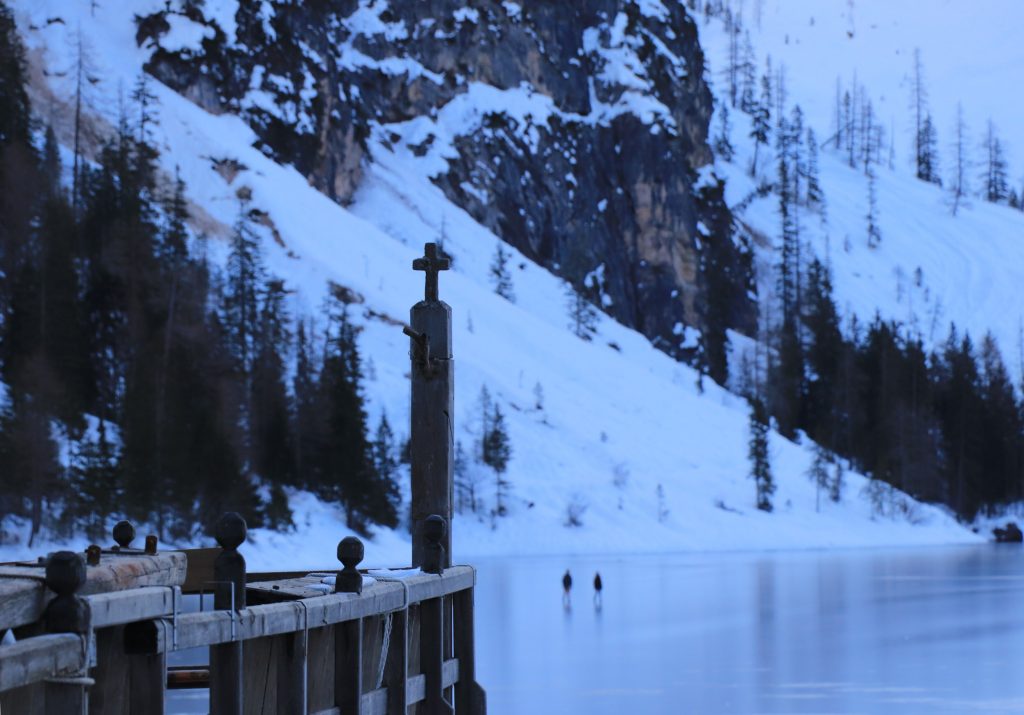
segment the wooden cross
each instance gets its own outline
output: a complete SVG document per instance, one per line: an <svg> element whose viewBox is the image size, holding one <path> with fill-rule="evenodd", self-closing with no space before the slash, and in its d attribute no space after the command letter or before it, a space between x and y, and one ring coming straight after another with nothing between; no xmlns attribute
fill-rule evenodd
<svg viewBox="0 0 1024 715"><path fill-rule="evenodd" d="M438 302L438 272L448 270L450 266L450 259L439 257L436 243L425 243L425 257L414 259L412 266L414 270L420 270L425 271L426 284L425 289L425 302Z"/></svg>

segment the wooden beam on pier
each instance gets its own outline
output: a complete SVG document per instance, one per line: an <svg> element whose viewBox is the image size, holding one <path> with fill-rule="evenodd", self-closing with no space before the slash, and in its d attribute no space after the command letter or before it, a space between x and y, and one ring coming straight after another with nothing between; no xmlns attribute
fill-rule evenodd
<svg viewBox="0 0 1024 715"><path fill-rule="evenodd" d="M178 643L176 649L172 644L170 619L164 618L130 624L126 631L126 645L132 653L156 653L265 637L302 630L308 625L310 629L323 627L368 616L400 610L405 604L405 590L400 582L379 581L365 587L360 595L341 593L306 599L248 607L233 614L229 611L215 611L181 614L177 618ZM432 599L474 587L476 570L469 566L455 566L446 570L443 576L422 574L404 579L408 588L410 604ZM234 620L234 637L231 631Z"/></svg>
<svg viewBox="0 0 1024 715"><path fill-rule="evenodd" d="M99 566L87 566L86 581L79 594L85 595L132 589L142 586L178 586L184 581L186 570L186 556L179 552L164 552L153 555L134 552L129 555L103 553ZM45 565L40 564L22 566L0 565L0 631L38 621L53 596L44 586Z"/></svg>
<svg viewBox="0 0 1024 715"><path fill-rule="evenodd" d="M83 670L87 665L88 648L86 637L76 634L67 633L44 635L30 638L0 647L0 692L6 691L48 678L65 676Z"/></svg>

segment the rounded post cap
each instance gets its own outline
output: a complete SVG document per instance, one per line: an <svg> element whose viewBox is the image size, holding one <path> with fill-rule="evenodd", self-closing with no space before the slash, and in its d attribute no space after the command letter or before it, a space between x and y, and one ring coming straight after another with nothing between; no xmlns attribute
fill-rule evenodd
<svg viewBox="0 0 1024 715"><path fill-rule="evenodd" d="M423 531L424 538L431 543L438 543L445 537L447 530L447 524L444 518L439 515L434 514L429 516L424 520Z"/></svg>
<svg viewBox="0 0 1024 715"><path fill-rule="evenodd" d="M224 550L235 550L245 541L247 534L247 526L243 517L236 512L227 512L221 516L215 526L215 537L217 542Z"/></svg>
<svg viewBox="0 0 1024 715"><path fill-rule="evenodd" d="M337 559L347 568L354 568L364 559L364 546L361 540L353 536L349 536L342 539L339 543L337 549Z"/></svg>
<svg viewBox="0 0 1024 715"><path fill-rule="evenodd" d="M136 532L133 524L126 520L121 520L113 528L112 533L115 543L122 549L127 549L136 536Z"/></svg>
<svg viewBox="0 0 1024 715"><path fill-rule="evenodd" d="M45 582L48 587L60 596L72 595L86 582L86 565L84 559L77 553L65 550L52 553L46 562L45 577Z"/></svg>

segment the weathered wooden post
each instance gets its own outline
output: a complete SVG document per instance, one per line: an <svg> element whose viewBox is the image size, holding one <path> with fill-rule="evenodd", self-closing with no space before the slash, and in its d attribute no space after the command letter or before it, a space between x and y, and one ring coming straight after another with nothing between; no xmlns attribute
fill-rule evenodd
<svg viewBox="0 0 1024 715"><path fill-rule="evenodd" d="M222 551L216 558L214 565L215 592L214 609L240 611L246 604L246 569L245 558L236 550L246 540L247 528L244 520L237 512L228 512L219 519L215 527L215 537ZM237 641L210 646L210 715L243 715L243 680L242 641ZM147 552L150 543L147 537Z"/></svg>
<svg viewBox="0 0 1024 715"><path fill-rule="evenodd" d="M454 370L452 351L451 307L438 298L438 272L449 269L449 260L440 256L435 243L426 243L424 256L413 261L413 270L425 271L425 298L411 307L410 326L404 330L411 339L412 374L411 397L411 433L410 442L412 499L411 510L412 566L421 566L424 562L424 524L429 515L440 515L449 526L452 518L454 406ZM443 568L451 564L451 531L449 527L443 541L444 555Z"/></svg>
<svg viewBox="0 0 1024 715"><path fill-rule="evenodd" d="M96 665L90 672L96 683L91 690L89 702L89 715L129 715L136 712L157 715L163 715L165 710L166 670L166 652L135 654L128 652L125 646L125 626L117 625L95 631ZM113 527L112 535L116 545L110 550L116 554L128 556L131 542L135 539L135 528L129 521L120 521ZM102 552L96 556L98 566L102 558Z"/></svg>
<svg viewBox="0 0 1024 715"><path fill-rule="evenodd" d="M57 594L47 607L44 614L45 629L49 633L74 633L86 638L90 628L89 608L84 600L76 594L86 580L86 563L79 554L69 551L57 551L46 562L45 577L46 586ZM84 671L78 675L48 680L45 687L45 702L46 712L59 713L70 715L88 715L88 687L92 682Z"/></svg>
<svg viewBox="0 0 1024 715"><path fill-rule="evenodd" d="M364 630L362 617L338 624L335 628L335 704L341 713L348 715L358 715L362 710L362 687L363 675L362 658ZM343 539L338 546L337 554L344 567L336 576L335 592L361 594L362 590L362 576L357 567L364 557L364 546L358 538L349 536Z"/></svg>
<svg viewBox="0 0 1024 715"><path fill-rule="evenodd" d="M431 715L447 715L453 712L443 684L443 665L446 657L452 653L452 635L450 627L446 629L445 622L451 619L450 599L439 597L421 602L420 610L420 661L425 677L425 711ZM447 561L443 544L448 532L446 521L436 513L425 520L423 529L424 545L424 558L421 568L428 573L442 574Z"/></svg>

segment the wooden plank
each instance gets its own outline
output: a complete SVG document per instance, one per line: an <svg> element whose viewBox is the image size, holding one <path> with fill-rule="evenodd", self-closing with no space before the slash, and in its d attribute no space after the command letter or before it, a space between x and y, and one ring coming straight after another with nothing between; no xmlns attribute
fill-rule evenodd
<svg viewBox="0 0 1024 715"><path fill-rule="evenodd" d="M476 570L470 566L455 566L446 569L443 575L423 574L403 579L408 585L410 593L410 602L414 603L443 596L475 586L476 578Z"/></svg>
<svg viewBox="0 0 1024 715"><path fill-rule="evenodd" d="M0 713L15 713L19 715L46 715L45 708L45 685L42 681L31 685L17 688L4 692L0 692Z"/></svg>
<svg viewBox="0 0 1024 715"><path fill-rule="evenodd" d="M407 688L409 705L413 705L422 702L426 700L427 682L425 674L419 674L408 679ZM456 658L444 662L442 669L442 683L445 688L455 684L459 678L459 664Z"/></svg>
<svg viewBox="0 0 1024 715"><path fill-rule="evenodd" d="M407 652L407 676L409 680L413 677L422 673L421 660L420 635L421 630L420 625L420 618L421 608L420 604L412 604L407 611L408 629ZM409 695L410 701L411 705L411 695Z"/></svg>
<svg viewBox="0 0 1024 715"><path fill-rule="evenodd" d="M279 646L278 639L285 636L253 639L246 644L244 652L243 685L244 698L243 711L246 715L260 715L266 712L274 712L278 687L275 660Z"/></svg>
<svg viewBox="0 0 1024 715"><path fill-rule="evenodd" d="M239 642L221 642L210 647L210 715L242 715L243 711L244 690L243 673L243 644ZM226 615L224 612L214 612Z"/></svg>
<svg viewBox="0 0 1024 715"><path fill-rule="evenodd" d="M299 578L288 578L247 584L247 590L250 605L318 597L334 593L334 586L321 583L323 576L304 576Z"/></svg>
<svg viewBox="0 0 1024 715"><path fill-rule="evenodd" d="M115 626L97 631L95 635L96 663L90 674L95 683L91 690L89 708L90 715L130 715L129 705L130 681L129 656L125 655L123 645L123 627Z"/></svg>
<svg viewBox="0 0 1024 715"><path fill-rule="evenodd" d="M308 649L307 691L308 695L308 710L313 713L331 709L334 704L334 673L335 667L334 636L332 628L318 628L309 630Z"/></svg>
<svg viewBox="0 0 1024 715"><path fill-rule="evenodd" d="M475 589L466 589L453 595L454 609L453 619L454 635L454 654L459 663L459 677L455 687L455 702L456 712L460 715L484 715L486 711L486 694L476 681L475 666L475 644L474 599Z"/></svg>
<svg viewBox="0 0 1024 715"><path fill-rule="evenodd" d="M308 708L307 674L308 668L308 631L304 630L276 637L280 645L280 651L276 660L277 699L276 703L278 715L306 715Z"/></svg>
<svg viewBox="0 0 1024 715"><path fill-rule="evenodd" d="M64 676L82 671L87 665L87 643L84 636L73 634L53 634L39 636L0 647L0 692L41 681L47 678Z"/></svg>
<svg viewBox="0 0 1024 715"><path fill-rule="evenodd" d="M407 715L408 705L406 691L406 685L408 677L408 665L407 661L408 645L408 612L404 610L392 613L393 622L388 655L385 669L384 686L388 693L386 715Z"/></svg>
<svg viewBox="0 0 1024 715"><path fill-rule="evenodd" d="M86 582L77 594L82 596L130 589L142 586L178 586L184 581L186 569L186 556L180 552L165 552L155 555L133 554L129 556L104 554L100 565L87 567ZM45 566L19 568L9 567L0 570L0 630L32 623L40 619L47 604L54 595L45 588L43 581Z"/></svg>
<svg viewBox="0 0 1024 715"><path fill-rule="evenodd" d="M334 705L345 715L361 715L361 704L363 669L363 645L364 625L363 618L341 623L335 626L335 671L334 676L335 688Z"/></svg>
<svg viewBox="0 0 1024 715"><path fill-rule="evenodd" d="M378 675L381 671L381 658L384 654L383 649L384 632L386 625L386 615L375 615L364 618L363 650L362 654L364 666L363 671L363 678L361 686L362 692L370 692L380 687L377 681Z"/></svg>
<svg viewBox="0 0 1024 715"><path fill-rule="evenodd" d="M361 703L362 715L389 715L388 704L390 700L390 693L388 688L380 688L362 695ZM410 695L409 704L414 704L424 700L425 686L425 676L421 674L409 679L407 688ZM443 668L443 681L446 687L454 685L459 680L459 664L456 658L445 662ZM342 711L338 706L310 711L314 715L341 715Z"/></svg>
<svg viewBox="0 0 1024 715"><path fill-rule="evenodd" d="M178 618L178 650L232 642L232 622L234 618L234 640L241 641L303 630L308 626L316 628L397 610L404 606L405 596L402 584L391 582L377 582L367 586L361 595L349 594L333 594L296 602L287 602L255 606L243 609L233 616L230 612L220 611L181 614ZM131 624L126 631L126 646L131 653L150 654L173 650L170 621L165 618ZM406 579L412 599L423 594L446 594L471 586L476 577L472 567L460 566L447 570L443 576L423 574ZM409 647L410 658L419 661L418 647ZM416 667L410 667L408 673L418 673ZM418 638L418 632L410 630L414 638Z"/></svg>
<svg viewBox="0 0 1024 715"><path fill-rule="evenodd" d="M65 682L50 680L45 683L45 693L46 713L60 713L60 715L88 715L88 708L89 696L85 681L88 679L72 678Z"/></svg>
<svg viewBox="0 0 1024 715"><path fill-rule="evenodd" d="M420 607L420 643L421 665L425 679L425 709L431 715L449 715L454 712L444 698L443 670L445 662L444 653L444 603L442 597L429 601L423 602Z"/></svg>
<svg viewBox="0 0 1024 715"><path fill-rule="evenodd" d="M322 627L398 609L404 604L404 594L400 584L378 583L367 587L361 596L353 594L333 594L303 601L268 604L241 609L235 616L235 640L241 641L305 629L307 612L309 627ZM225 611L212 611L179 615L177 623L178 637L177 650L230 642L232 638L232 614ZM132 652L141 653L163 652L174 649L171 640L171 624L167 618L132 624L126 632L127 645Z"/></svg>
<svg viewBox="0 0 1024 715"><path fill-rule="evenodd" d="M149 655L138 655L129 657L130 687L128 712L132 714L141 713L156 715L163 715L165 708L165 698L167 683L167 671L166 654L160 653Z"/></svg>
<svg viewBox="0 0 1024 715"><path fill-rule="evenodd" d="M200 668L193 666L172 666L167 669L166 686L167 690L190 689L205 689L209 687L209 668Z"/></svg>
<svg viewBox="0 0 1024 715"><path fill-rule="evenodd" d="M219 547L184 549L183 552L187 558L187 567L186 576L181 585L182 592L186 594L197 594L204 591L208 593L212 591L212 584L214 580L214 562L221 551Z"/></svg>
<svg viewBox="0 0 1024 715"><path fill-rule="evenodd" d="M174 593L172 588L153 586L96 595L85 597L91 612L93 629L98 630L117 625L155 618L171 614L174 609Z"/></svg>

